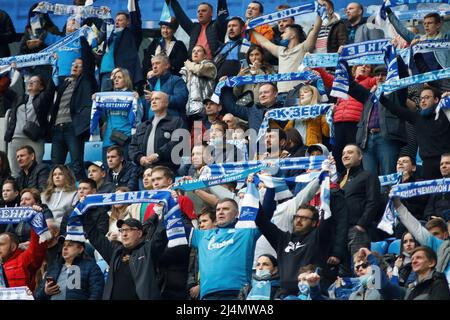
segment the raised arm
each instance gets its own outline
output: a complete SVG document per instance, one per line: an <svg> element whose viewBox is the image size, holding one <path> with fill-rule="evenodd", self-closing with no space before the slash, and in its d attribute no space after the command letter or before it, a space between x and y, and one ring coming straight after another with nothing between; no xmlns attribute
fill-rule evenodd
<svg viewBox="0 0 450 320"><path fill-rule="evenodd" d="M271 223L268 217L270 215L266 215L262 206L260 205L255 221L256 225L274 249L278 248L279 239L283 236L283 231L278 228L275 224Z"/></svg>
<svg viewBox="0 0 450 320"><path fill-rule="evenodd" d="M388 7L386 10L388 18L395 30L403 39L409 43L413 40L416 36L413 32L409 31L401 22L392 10Z"/></svg>
<svg viewBox="0 0 450 320"><path fill-rule="evenodd" d="M191 20L186 14L179 3L178 0L170 0L170 5L173 10L173 11L178 22L185 31L186 33L190 34L194 25L194 24Z"/></svg>
<svg viewBox="0 0 450 320"><path fill-rule="evenodd" d="M249 119L249 114L248 109L250 108L241 107L237 105L236 104L236 100L234 96L233 97L233 92L232 88L229 88L225 87L222 89L222 93L221 97L222 103L224 110L224 112L230 113L244 120L248 121Z"/></svg>
<svg viewBox="0 0 450 320"><path fill-rule="evenodd" d="M139 48L143 38L142 23L141 13L139 4L139 0L129 0L128 9L129 9L130 19L130 29L132 32L135 39L135 43L138 50Z"/></svg>
<svg viewBox="0 0 450 320"><path fill-rule="evenodd" d="M278 57L278 47L279 47L254 30L253 30L252 34L256 39L259 44L265 49L269 51L270 53L276 57Z"/></svg>
<svg viewBox="0 0 450 320"><path fill-rule="evenodd" d="M443 241L439 239L434 236L423 226L420 223L408 210L400 201L399 199L394 199L394 205L398 214L400 220L407 229L413 236L421 245L431 247L436 253L438 248L439 248Z"/></svg>

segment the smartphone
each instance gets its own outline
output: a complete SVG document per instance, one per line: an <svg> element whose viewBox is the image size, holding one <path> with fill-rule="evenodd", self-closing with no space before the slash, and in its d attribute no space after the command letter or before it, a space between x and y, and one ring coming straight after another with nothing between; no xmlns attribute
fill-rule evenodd
<svg viewBox="0 0 450 320"><path fill-rule="evenodd" d="M241 59L240 61L241 67L242 69L247 68L249 67L248 63L246 59Z"/></svg>
<svg viewBox="0 0 450 320"><path fill-rule="evenodd" d="M49 276L46 277L46 282L49 283L54 284L55 282L53 277Z"/></svg>

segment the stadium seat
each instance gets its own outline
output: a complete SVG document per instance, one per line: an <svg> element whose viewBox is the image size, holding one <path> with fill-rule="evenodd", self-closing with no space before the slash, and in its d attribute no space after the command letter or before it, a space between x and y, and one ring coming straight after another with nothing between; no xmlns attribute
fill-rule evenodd
<svg viewBox="0 0 450 320"><path fill-rule="evenodd" d="M84 161L102 161L102 143L101 141L98 141L94 142L86 142L85 144L84 157Z"/></svg>
<svg viewBox="0 0 450 320"><path fill-rule="evenodd" d="M388 247L388 243L385 241L381 241L377 242L372 242L371 245L371 251L374 251L380 254L380 255L384 255L385 254Z"/></svg>
<svg viewBox="0 0 450 320"><path fill-rule="evenodd" d="M397 239L390 244L388 249L388 253L393 254L399 255L400 254L400 250L401 240L399 239Z"/></svg>

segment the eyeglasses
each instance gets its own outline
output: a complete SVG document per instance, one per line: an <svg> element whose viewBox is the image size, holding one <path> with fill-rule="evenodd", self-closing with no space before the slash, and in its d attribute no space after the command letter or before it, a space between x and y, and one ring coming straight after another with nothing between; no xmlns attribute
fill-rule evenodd
<svg viewBox="0 0 450 320"><path fill-rule="evenodd" d="M294 215L293 219L295 220L296 219L303 221L311 220L315 220L311 217L296 215Z"/></svg>
<svg viewBox="0 0 450 320"><path fill-rule="evenodd" d="M72 65L73 66L82 67L82 64L81 63L77 63L73 62Z"/></svg>
<svg viewBox="0 0 450 320"><path fill-rule="evenodd" d="M427 100L431 98L435 98L432 96L423 96L418 99L420 100Z"/></svg>
<svg viewBox="0 0 450 320"><path fill-rule="evenodd" d="M120 232L118 233L128 233L132 231L139 230L138 228L121 228L117 230Z"/></svg>
<svg viewBox="0 0 450 320"><path fill-rule="evenodd" d="M358 265L356 265L354 266L355 270L359 270L361 268L365 269L367 268L369 264L366 262Z"/></svg>

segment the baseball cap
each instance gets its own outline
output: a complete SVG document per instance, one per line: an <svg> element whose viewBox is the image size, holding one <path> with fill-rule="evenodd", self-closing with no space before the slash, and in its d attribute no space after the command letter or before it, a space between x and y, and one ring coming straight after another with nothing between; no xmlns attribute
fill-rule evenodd
<svg viewBox="0 0 450 320"><path fill-rule="evenodd" d="M212 95L210 98L206 98L203 100L203 104L207 104L210 101L217 104L220 104L219 96L218 98L216 95Z"/></svg>
<svg viewBox="0 0 450 320"><path fill-rule="evenodd" d="M125 224L126 225L130 227L138 228L139 230L143 230L143 228L142 224L139 220L132 218L128 218L130 219L122 220L118 220L116 224L117 227L120 228Z"/></svg>
<svg viewBox="0 0 450 320"><path fill-rule="evenodd" d="M90 162L86 162L85 168L87 169L92 165L94 165L98 167L104 171L105 171L105 169L104 165L102 161L88 161Z"/></svg>

